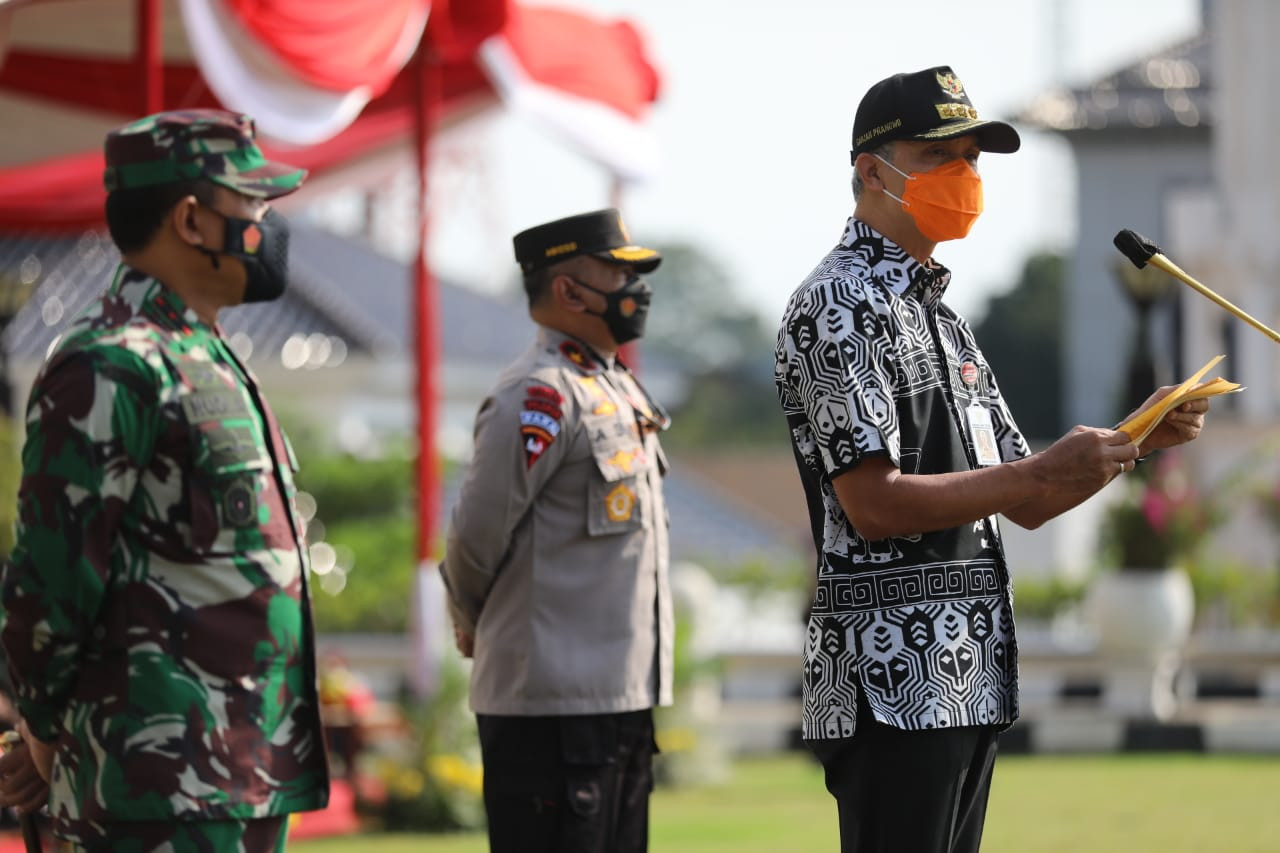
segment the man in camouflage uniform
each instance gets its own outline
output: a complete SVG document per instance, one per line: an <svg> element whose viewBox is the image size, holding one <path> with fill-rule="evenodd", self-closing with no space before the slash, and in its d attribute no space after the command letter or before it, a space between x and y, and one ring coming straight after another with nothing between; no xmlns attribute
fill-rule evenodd
<svg viewBox="0 0 1280 853"><path fill-rule="evenodd" d="M668 420L616 356L619 345L640 336L651 293L637 275L659 265L658 252L631 245L616 209L566 218L527 230L513 239L538 337L532 347L505 371L480 409L475 430L475 451L450 528L443 570L460 650L474 657L470 704L477 714L485 770L484 790L491 850L500 853L630 853L646 849L654 748L652 707L671 703L673 623L668 574L667 515L660 482L667 466L656 434Z"/></svg>
<svg viewBox="0 0 1280 853"><path fill-rule="evenodd" d="M298 188L306 171L263 160L250 118L213 109L158 114L121 127L106 136L106 222L124 259L107 291L65 331L37 379L28 407L16 546L3 574L4 642L32 755L49 777L54 834L89 850L280 850L284 844L288 813L324 807L329 785L315 683L314 642L307 587L308 553L294 503L294 456L253 376L228 345L215 321L221 307L278 297L284 288L288 227L266 202Z"/></svg>

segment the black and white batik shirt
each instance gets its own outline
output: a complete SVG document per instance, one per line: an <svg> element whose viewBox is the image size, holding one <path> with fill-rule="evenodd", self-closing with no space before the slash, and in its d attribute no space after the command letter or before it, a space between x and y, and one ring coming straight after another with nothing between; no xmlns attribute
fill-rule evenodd
<svg viewBox="0 0 1280 853"><path fill-rule="evenodd" d="M774 376L805 489L819 562L816 594L808 622L803 675L803 737L814 741L852 736L859 687L878 721L906 730L975 725L1007 725L1017 718L1017 660L1009 579L995 517L938 532L872 541L862 538L844 515L831 481L867 457L881 453L907 474L933 474L973 469L977 463L964 408L977 404L989 413L1002 462L1029 454L967 323L941 301L951 275L943 266L918 264L904 250L862 222L851 218L842 239L790 298L778 336Z"/></svg>

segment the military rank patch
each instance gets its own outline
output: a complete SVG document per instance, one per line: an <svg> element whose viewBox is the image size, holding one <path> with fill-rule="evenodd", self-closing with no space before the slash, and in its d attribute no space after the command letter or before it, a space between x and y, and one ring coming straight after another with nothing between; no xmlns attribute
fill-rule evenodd
<svg viewBox="0 0 1280 853"><path fill-rule="evenodd" d="M559 347L561 354L576 365L582 372L594 372L596 369L596 365L593 359L576 343L572 341L566 340L561 343Z"/></svg>
<svg viewBox="0 0 1280 853"><path fill-rule="evenodd" d="M531 467L553 442L560 432L562 413L562 397L555 389L545 386L533 385L526 388L526 396L520 416L521 432L527 467Z"/></svg>
<svg viewBox="0 0 1280 853"><path fill-rule="evenodd" d="M635 492L624 483L620 483L605 495L606 512L611 522L621 522L629 520L633 514L636 498Z"/></svg>

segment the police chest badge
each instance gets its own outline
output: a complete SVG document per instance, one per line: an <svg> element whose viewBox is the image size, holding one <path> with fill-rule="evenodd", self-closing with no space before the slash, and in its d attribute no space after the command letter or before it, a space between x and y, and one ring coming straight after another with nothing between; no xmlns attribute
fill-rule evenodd
<svg viewBox="0 0 1280 853"><path fill-rule="evenodd" d="M562 398L559 392L547 386L531 385L526 390L526 397L519 416L520 430L527 468L530 468L555 440L561 430L562 408Z"/></svg>
<svg viewBox="0 0 1280 853"><path fill-rule="evenodd" d="M636 499L636 493L624 483L620 483L605 495L605 507L608 518L612 522L622 522L630 520L634 511Z"/></svg>

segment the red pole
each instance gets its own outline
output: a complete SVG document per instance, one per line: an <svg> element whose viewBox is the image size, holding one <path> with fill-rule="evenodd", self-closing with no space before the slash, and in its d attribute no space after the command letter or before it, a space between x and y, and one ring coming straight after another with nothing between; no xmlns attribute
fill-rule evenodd
<svg viewBox="0 0 1280 853"><path fill-rule="evenodd" d="M419 186L418 212L419 228L414 287L418 451L417 470L418 522L418 556L420 564L432 557L436 523L440 510L439 469L435 436L437 420L437 398L436 369L439 352L436 294L428 259L429 231L428 190L431 138L439 116L441 97L441 63L424 40L417 57L417 108L415 112L415 149Z"/></svg>
<svg viewBox="0 0 1280 853"><path fill-rule="evenodd" d="M161 0L137 0L136 10L136 57L141 73L143 115L149 115L163 110L163 67L162 44L163 11Z"/></svg>

